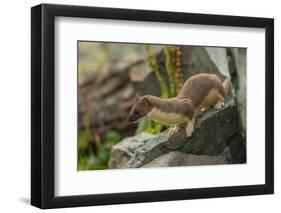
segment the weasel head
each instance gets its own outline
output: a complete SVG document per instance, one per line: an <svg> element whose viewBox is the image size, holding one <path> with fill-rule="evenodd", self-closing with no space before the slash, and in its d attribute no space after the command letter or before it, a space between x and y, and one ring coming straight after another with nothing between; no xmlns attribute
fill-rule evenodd
<svg viewBox="0 0 281 213"><path fill-rule="evenodd" d="M151 110L152 110L153 106L151 101L149 97L145 96L137 96L135 99L134 105L132 106L131 110L127 119L128 122L132 122L136 123L137 122L142 118L148 115Z"/></svg>

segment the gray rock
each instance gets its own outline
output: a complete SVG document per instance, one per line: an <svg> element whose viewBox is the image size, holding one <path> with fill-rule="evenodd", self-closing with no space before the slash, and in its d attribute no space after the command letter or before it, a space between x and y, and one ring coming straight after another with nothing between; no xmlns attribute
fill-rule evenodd
<svg viewBox="0 0 281 213"><path fill-rule="evenodd" d="M229 149L229 152L231 156L230 161L232 163L245 163L246 161L246 152L245 139L243 135L239 133L237 133L231 138L228 145Z"/></svg>
<svg viewBox="0 0 281 213"><path fill-rule="evenodd" d="M146 95L148 94L158 96L158 97L161 96L160 84L159 83L154 73L152 72L151 72L145 77L144 81L140 82L137 81L133 82L133 86L138 95Z"/></svg>
<svg viewBox="0 0 281 213"><path fill-rule="evenodd" d="M184 77L184 79L187 79L193 75L196 74L204 72L205 73L210 73L215 74L221 78L223 80L225 79L225 75L223 75L224 72L222 73L211 58L209 54L205 48L204 47L188 46L182 46L181 50L182 52L182 66Z"/></svg>
<svg viewBox="0 0 281 213"><path fill-rule="evenodd" d="M184 128L174 135L169 137L167 130L157 135L144 139L139 136L125 139L113 147L111 159L110 167L115 168L136 168L144 166L160 156L168 153L172 151L179 151L183 153L201 155L220 155L228 144L229 139L239 131L239 118L236 107L233 100L225 104L225 106L219 110L209 110L197 119L194 132L191 138L186 138L186 133Z"/></svg>
<svg viewBox="0 0 281 213"><path fill-rule="evenodd" d="M246 81L247 83L246 75L247 77L246 73L247 61L246 63L247 55L246 48L232 48L232 53L234 58L235 66L236 64L237 81L235 86L237 97L237 103L242 123L242 126L245 133L246 131L246 104L247 88Z"/></svg>
<svg viewBox="0 0 281 213"><path fill-rule="evenodd" d="M230 102L226 103L225 107L217 111L213 109L202 115L202 117L198 118L196 122L196 128L194 132L192 137L188 139L186 143L181 150L182 152L187 153L202 155L218 155L223 152L223 150L227 145L230 138L239 131L240 125L240 120L239 116L237 112L237 108L232 99Z"/></svg>
<svg viewBox="0 0 281 213"><path fill-rule="evenodd" d="M148 167L167 167L182 166L203 165L211 165L226 164L228 163L227 159L223 156L219 155L219 156L196 155L192 154L188 154L182 153L178 151L172 151L168 153L160 156L156 158L149 163L143 166L143 167L147 168Z"/></svg>
<svg viewBox="0 0 281 213"><path fill-rule="evenodd" d="M228 146L226 147L225 148L223 151L222 155L226 158L228 162L231 162L232 156L230 152L230 150Z"/></svg>
<svg viewBox="0 0 281 213"><path fill-rule="evenodd" d="M124 166L134 155L137 148L143 145L149 139L155 136L150 134L144 133L142 133L132 137L128 137L124 139L120 142L113 146L111 152L111 156L109 162L109 167L112 168L120 168Z"/></svg>
<svg viewBox="0 0 281 213"><path fill-rule="evenodd" d="M137 168L141 167L147 163L151 162L154 159L159 156L169 152L170 151L164 144L164 142L167 142L167 140L163 140L164 137L160 138L157 137L153 137L153 138L147 141L140 146L136 149L134 154L130 160L124 165L124 168Z"/></svg>
<svg viewBox="0 0 281 213"><path fill-rule="evenodd" d="M238 107L238 109L241 121L241 125L243 133L244 135L246 132L246 100L247 94L246 90L247 86L246 71L247 64L246 63L247 55L246 48L227 48L226 50L229 63L229 71L231 76L231 80L233 87L235 91L235 97L234 95L235 102Z"/></svg>
<svg viewBox="0 0 281 213"><path fill-rule="evenodd" d="M118 168L122 167L131 168L141 167L141 166L159 156L172 150L176 150L182 147L185 143L186 135L185 137L185 132L182 128L179 133L170 137L168 137L167 131L164 132L157 135L153 135L144 133L131 137L126 138L114 146L113 145L111 156L109 163L109 168Z"/></svg>
<svg viewBox="0 0 281 213"><path fill-rule="evenodd" d="M221 73L225 75L225 76L229 76L229 72L228 63L227 59L226 50L225 48L213 47L208 47L204 48L206 49L210 57L217 67Z"/></svg>

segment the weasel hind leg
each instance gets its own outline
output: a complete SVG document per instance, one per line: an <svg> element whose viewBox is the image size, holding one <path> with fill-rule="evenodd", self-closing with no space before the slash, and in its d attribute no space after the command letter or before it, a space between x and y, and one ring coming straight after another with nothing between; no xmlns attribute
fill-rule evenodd
<svg viewBox="0 0 281 213"><path fill-rule="evenodd" d="M225 101L225 99L223 97L219 96L218 99L217 103L214 105L214 107L217 111L218 110L224 107Z"/></svg>
<svg viewBox="0 0 281 213"><path fill-rule="evenodd" d="M187 137L191 137L194 130L195 118L191 119L193 120L187 122L186 129L186 133Z"/></svg>

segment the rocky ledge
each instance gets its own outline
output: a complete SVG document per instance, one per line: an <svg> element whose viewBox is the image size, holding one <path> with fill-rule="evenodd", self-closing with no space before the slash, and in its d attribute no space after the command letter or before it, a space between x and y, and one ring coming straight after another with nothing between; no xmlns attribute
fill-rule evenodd
<svg viewBox="0 0 281 213"><path fill-rule="evenodd" d="M135 136L126 138L117 144L112 148L111 157L109 163L109 168L128 168L151 167L178 166L201 165L208 165L232 163L246 163L246 154L245 137L240 134L241 130L241 123L237 108L233 100L231 100L221 109L218 110L212 109L206 112L201 116L197 118L193 135L189 138L186 137L185 129L182 129L174 135L169 137L167 130L157 135L142 133Z"/></svg>

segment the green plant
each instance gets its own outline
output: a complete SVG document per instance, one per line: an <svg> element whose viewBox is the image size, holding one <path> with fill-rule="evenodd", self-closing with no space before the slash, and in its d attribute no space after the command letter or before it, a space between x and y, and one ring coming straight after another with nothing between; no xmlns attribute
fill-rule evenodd
<svg viewBox="0 0 281 213"><path fill-rule="evenodd" d="M166 83L160 72L159 65L156 58L153 53L151 45L145 45L145 51L146 49L148 63L152 71L155 75L160 85L161 97L166 98L175 97L178 93L182 87L183 83L183 76L181 66L181 52L180 47L174 46L163 46L162 50L164 54L165 58L164 64L168 78L168 86ZM138 124L137 133L143 132L147 132L153 134L157 134L161 132L168 127L164 125L147 118L145 118Z"/></svg>
<svg viewBox="0 0 281 213"><path fill-rule="evenodd" d="M142 119L139 123L136 131L136 133L139 133L144 132L152 134L157 134L161 132L168 127L166 127L166 126L160 123L159 123L147 118Z"/></svg>
<svg viewBox="0 0 281 213"><path fill-rule="evenodd" d="M116 144L121 138L118 132L114 131L109 131L106 136L106 139L104 143L100 144L97 148L97 160L96 164L106 166L108 165L109 157L110 159L110 154L112 146Z"/></svg>
<svg viewBox="0 0 281 213"><path fill-rule="evenodd" d="M173 46L165 46L164 45L163 50L165 57L165 66L169 80L169 97L175 97L176 95L176 86L175 75L176 71L175 56L174 58L176 48Z"/></svg>
<svg viewBox="0 0 281 213"><path fill-rule="evenodd" d="M168 98L169 96L169 92L168 88L164 79L161 75L158 64L157 60L154 55L153 53L150 45L145 45L145 47L147 54L147 59L151 69L154 73L156 77L159 82L161 91L161 97L164 98Z"/></svg>
<svg viewBox="0 0 281 213"><path fill-rule="evenodd" d="M181 66L181 52L180 47L176 46L167 45L163 47L163 51L165 59L164 63L166 71L168 78L168 86L164 79L161 75L157 59L153 53L151 45L145 45L147 56L148 63L152 71L155 75L160 85L161 97L166 98L175 97L178 93L182 87L183 83L183 76ZM168 127L164 125L147 118L144 118L139 124L136 132L138 133L143 132L147 132L153 134L157 134L166 129Z"/></svg>
<svg viewBox="0 0 281 213"><path fill-rule="evenodd" d="M78 154L79 170L83 170L88 169L89 165L89 159L90 157L93 153L93 141L92 141L90 136L86 130L84 130L79 132L78 145Z"/></svg>
<svg viewBox="0 0 281 213"><path fill-rule="evenodd" d="M94 141L91 141L90 137L88 136L86 131L81 131L79 135L79 143L78 147L79 153L79 170L90 170L107 169L108 167L108 162L110 157L110 153L113 145L115 145L121 138L118 132L114 131L109 131L106 135L105 141L101 142L100 138L97 136ZM94 153L93 147L95 146L96 147L96 151Z"/></svg>

